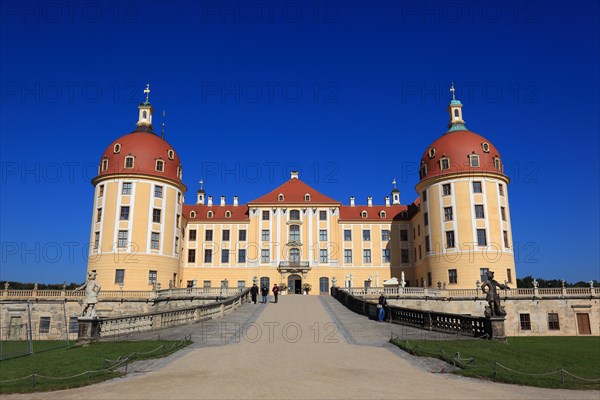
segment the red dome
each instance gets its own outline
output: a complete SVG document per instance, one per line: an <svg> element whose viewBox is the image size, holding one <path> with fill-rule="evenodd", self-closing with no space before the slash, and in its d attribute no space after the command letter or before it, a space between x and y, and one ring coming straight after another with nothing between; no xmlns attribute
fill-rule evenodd
<svg viewBox="0 0 600 400"><path fill-rule="evenodd" d="M99 176L109 175L117 173L122 174L139 174L152 176L175 180L181 183L181 163L179 158L172 146L154 133L144 132L133 132L119 138L109 145L103 154L100 163ZM160 164L156 161L162 161L162 171L160 171ZM132 156L128 161L125 159Z"/></svg>
<svg viewBox="0 0 600 400"><path fill-rule="evenodd" d="M420 166L420 176L421 180L427 179L432 177L460 172L476 173L477 172L490 172L499 174L503 174L503 168L499 152L492 144L479 134L466 130L457 130L446 133L431 144L422 156ZM447 164L445 160L442 168L442 159L448 158ZM474 161L470 162L473 155L477 156Z"/></svg>

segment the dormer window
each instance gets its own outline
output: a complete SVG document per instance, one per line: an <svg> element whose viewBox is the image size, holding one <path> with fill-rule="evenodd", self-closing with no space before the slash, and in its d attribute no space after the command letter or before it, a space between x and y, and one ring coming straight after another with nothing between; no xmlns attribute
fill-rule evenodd
<svg viewBox="0 0 600 400"><path fill-rule="evenodd" d="M368 215L367 211L363 210L361 213L361 218L367 218L368 216Z"/></svg>
<svg viewBox="0 0 600 400"><path fill-rule="evenodd" d="M407 218L408 217L408 213L405 211L404 210L401 214L401 215L403 218Z"/></svg>
<svg viewBox="0 0 600 400"><path fill-rule="evenodd" d="M191 211L190 214L190 218L194 218L196 217L196 213L195 211Z"/></svg>
<svg viewBox="0 0 600 400"><path fill-rule="evenodd" d="M231 218L231 213L230 211L226 211L225 214L225 218Z"/></svg>
<svg viewBox="0 0 600 400"><path fill-rule="evenodd" d="M169 159L172 160L174 159L174 151L171 149L169 149L167 153Z"/></svg>
<svg viewBox="0 0 600 400"><path fill-rule="evenodd" d="M121 149L121 144L117 143L114 145L113 152L116 154L120 153Z"/></svg>
<svg viewBox="0 0 600 400"><path fill-rule="evenodd" d="M427 175L427 164L423 163L421 166L420 171L420 179L424 179Z"/></svg>
<svg viewBox="0 0 600 400"><path fill-rule="evenodd" d="M108 164L109 160L106 158L105 157L102 161L101 167L101 171L106 171L108 168Z"/></svg>
<svg viewBox="0 0 600 400"><path fill-rule="evenodd" d="M134 157L132 156L128 156L126 157L125 158L125 166L123 166L127 169L130 169L134 167Z"/></svg>
<svg viewBox="0 0 600 400"><path fill-rule="evenodd" d="M502 165L501 161L499 157L494 157L494 166L497 171L502 172Z"/></svg>
<svg viewBox="0 0 600 400"><path fill-rule="evenodd" d="M299 221L300 219L300 211L298 210L290 210L289 217L289 219L295 221Z"/></svg>
<svg viewBox="0 0 600 400"><path fill-rule="evenodd" d="M178 166L177 169L177 175L179 179L182 179L182 170L181 166Z"/></svg>
<svg viewBox="0 0 600 400"><path fill-rule="evenodd" d="M489 153L489 144L487 142L483 142L482 145L482 149L485 153Z"/></svg>
<svg viewBox="0 0 600 400"><path fill-rule="evenodd" d="M156 171L161 172L165 171L164 170L164 161L159 159L160 160L156 160L156 165L155 167Z"/></svg>
<svg viewBox="0 0 600 400"><path fill-rule="evenodd" d="M447 157L443 157L445 158L440 159L440 166L441 170L448 170L450 167L450 159Z"/></svg>
<svg viewBox="0 0 600 400"><path fill-rule="evenodd" d="M381 211L380 214L380 218L386 218L386 213L385 211Z"/></svg>
<svg viewBox="0 0 600 400"><path fill-rule="evenodd" d="M310 201L310 194L305 194L304 198L306 202L307 201Z"/></svg>
<svg viewBox="0 0 600 400"><path fill-rule="evenodd" d="M435 148L430 148L428 152L428 157L430 158L434 158L435 156L436 151Z"/></svg>
<svg viewBox="0 0 600 400"><path fill-rule="evenodd" d="M278 197L278 201L284 201L284 196L283 194L279 194Z"/></svg>
<svg viewBox="0 0 600 400"><path fill-rule="evenodd" d="M479 161L479 156L474 154L470 154L472 155L469 155L469 163L470 167L478 167L480 166Z"/></svg>
<svg viewBox="0 0 600 400"><path fill-rule="evenodd" d="M213 218L213 211L208 211L207 214L207 218Z"/></svg>

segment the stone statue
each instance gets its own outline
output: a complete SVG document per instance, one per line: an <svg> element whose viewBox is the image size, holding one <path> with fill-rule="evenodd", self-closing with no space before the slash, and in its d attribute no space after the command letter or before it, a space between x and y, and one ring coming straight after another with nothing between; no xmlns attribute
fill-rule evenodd
<svg viewBox="0 0 600 400"><path fill-rule="evenodd" d="M33 290L36 291L38 290L38 283L34 283L34 285Z"/></svg>
<svg viewBox="0 0 600 400"><path fill-rule="evenodd" d="M337 287L337 279L334 275L332 278L332 285L333 287Z"/></svg>
<svg viewBox="0 0 600 400"><path fill-rule="evenodd" d="M532 283L534 288L537 289L539 285L538 281L536 280L538 279L533 279Z"/></svg>
<svg viewBox="0 0 600 400"><path fill-rule="evenodd" d="M504 309L500 304L500 297L497 291L497 288L502 289L510 289L507 285L501 284L494 280L494 271L486 271L487 280L481 285L481 289L483 293L487 293L486 300L489 305L485 309L484 317L502 317L506 315L506 311Z"/></svg>
<svg viewBox="0 0 600 400"><path fill-rule="evenodd" d="M8 280L7 282L5 282L4 286L4 290L8 290L10 285L9 284Z"/></svg>
<svg viewBox="0 0 600 400"><path fill-rule="evenodd" d="M75 291L81 290L85 288L85 292L86 296L83 301L83 306L82 311L80 315L82 317L87 317L96 318L96 305L98 302L98 294L101 288L100 284L96 280L96 273L92 271L88 273L87 281L81 286L75 289Z"/></svg>
<svg viewBox="0 0 600 400"><path fill-rule="evenodd" d="M401 279L400 283L403 288L406 286L406 283L404 271L402 271L401 274Z"/></svg>

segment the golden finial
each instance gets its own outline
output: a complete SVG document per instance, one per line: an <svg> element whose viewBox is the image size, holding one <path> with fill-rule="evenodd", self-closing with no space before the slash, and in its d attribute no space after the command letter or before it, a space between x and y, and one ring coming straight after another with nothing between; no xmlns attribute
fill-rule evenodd
<svg viewBox="0 0 600 400"><path fill-rule="evenodd" d="M396 185L397 183L395 177L392 182L393 186L394 184L394 189L396 189Z"/></svg>
<svg viewBox="0 0 600 400"><path fill-rule="evenodd" d="M201 178L199 182L200 186L200 189L203 190L203 184L204 182L202 178Z"/></svg>
<svg viewBox="0 0 600 400"><path fill-rule="evenodd" d="M455 100L455 91L454 84L452 81L451 85L451 89L450 90L452 93L452 100Z"/></svg>
<svg viewBox="0 0 600 400"><path fill-rule="evenodd" d="M147 83L144 92L146 95L146 103L150 102L149 101L150 85L151 84Z"/></svg>

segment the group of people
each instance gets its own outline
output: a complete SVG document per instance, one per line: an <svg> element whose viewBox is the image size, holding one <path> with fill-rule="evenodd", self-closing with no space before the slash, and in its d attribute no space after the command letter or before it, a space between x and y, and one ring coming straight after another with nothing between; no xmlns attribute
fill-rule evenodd
<svg viewBox="0 0 600 400"><path fill-rule="evenodd" d="M269 289L267 285L263 285L260 290L261 295L262 299L261 303L266 304L269 302ZM257 303L257 298L259 291L258 285L254 283L250 291L251 295L252 303L255 304ZM278 301L278 296L280 289L275 283L272 289L274 298L274 302L277 303Z"/></svg>

